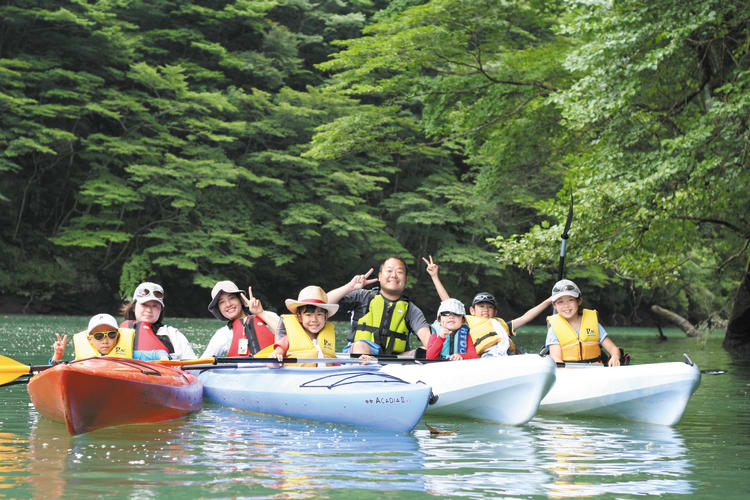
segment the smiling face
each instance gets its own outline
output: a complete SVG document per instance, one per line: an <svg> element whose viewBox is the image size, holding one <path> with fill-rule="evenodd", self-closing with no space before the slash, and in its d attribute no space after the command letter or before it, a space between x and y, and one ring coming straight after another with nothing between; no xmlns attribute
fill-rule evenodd
<svg viewBox="0 0 750 500"><path fill-rule="evenodd" d="M322 308L316 307L313 309L310 307L305 307L304 310L300 309L296 314L299 321L302 326L309 334L316 335L324 328L327 317L327 311Z"/></svg>
<svg viewBox="0 0 750 500"><path fill-rule="evenodd" d="M565 295L552 302L555 309L564 319L569 320L576 316L578 313L578 309L583 300L580 297L576 298L569 295Z"/></svg>
<svg viewBox="0 0 750 500"><path fill-rule="evenodd" d="M402 295L406 285L407 274L405 265L401 260L394 258L390 258L384 262L378 275L379 282L381 291L392 296L387 298L397 298Z"/></svg>
<svg viewBox="0 0 750 500"><path fill-rule="evenodd" d="M152 324L157 322L160 316L162 308L161 304L157 301L148 301L143 303L136 303L134 313L136 321L151 323Z"/></svg>
<svg viewBox="0 0 750 500"><path fill-rule="evenodd" d="M452 331L456 331L462 326L464 317L461 315L448 312L443 312L440 316L439 321L440 325Z"/></svg>
<svg viewBox="0 0 750 500"><path fill-rule="evenodd" d="M226 293L222 292L218 302L218 308L221 314L226 318L231 321L244 316L244 312L242 308L241 299L235 294Z"/></svg>
<svg viewBox="0 0 750 500"><path fill-rule="evenodd" d="M484 318L491 318L496 317L498 312L496 308L491 304L487 302L480 302L470 307L470 312L472 315Z"/></svg>

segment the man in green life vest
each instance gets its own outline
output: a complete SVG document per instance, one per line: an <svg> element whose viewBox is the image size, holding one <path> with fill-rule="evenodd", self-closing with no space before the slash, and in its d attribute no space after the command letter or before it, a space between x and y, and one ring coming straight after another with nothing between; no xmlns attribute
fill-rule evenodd
<svg viewBox="0 0 750 500"><path fill-rule="evenodd" d="M373 269L364 274L355 276L350 282L343 286L328 292L329 303L338 303L341 311L352 313L352 330L348 337L349 345L343 350L352 354L385 355L401 354L413 348L410 342L409 334L416 334L424 347L428 343L430 333L429 326L421 310L403 294L407 280L407 268L404 261L397 257L389 257L381 264L377 279L369 279ZM377 281L380 288L364 289L364 287Z"/></svg>

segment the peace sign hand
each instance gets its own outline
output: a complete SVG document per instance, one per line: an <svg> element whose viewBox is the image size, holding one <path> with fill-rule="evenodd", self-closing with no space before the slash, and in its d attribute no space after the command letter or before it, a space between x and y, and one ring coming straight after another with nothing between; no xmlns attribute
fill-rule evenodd
<svg viewBox="0 0 750 500"><path fill-rule="evenodd" d="M430 254L429 259L429 261L423 257L422 259L425 263L427 265L426 270L428 274L432 277L434 277L438 275L438 270L439 268L437 264L433 262L433 258Z"/></svg>
<svg viewBox="0 0 750 500"><path fill-rule="evenodd" d="M374 268L370 268L368 272L364 274L354 276L348 285L350 291L361 289L370 284L377 282L378 280L377 278L369 279L367 278L374 272Z"/></svg>
<svg viewBox="0 0 750 500"><path fill-rule="evenodd" d="M65 347L67 340L67 334L62 337L58 334L56 334L57 340L53 345L54 355L54 359L60 360L64 353Z"/></svg>
<svg viewBox="0 0 750 500"><path fill-rule="evenodd" d="M258 315L264 312L261 301L253 296L251 287L248 287L248 294L249 298L242 293L241 294L242 299L252 315Z"/></svg>

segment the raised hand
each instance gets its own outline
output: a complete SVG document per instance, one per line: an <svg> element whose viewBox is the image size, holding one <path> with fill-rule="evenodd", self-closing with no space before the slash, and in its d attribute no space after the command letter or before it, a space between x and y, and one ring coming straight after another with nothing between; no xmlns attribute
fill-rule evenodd
<svg viewBox="0 0 750 500"><path fill-rule="evenodd" d="M430 254L429 259L429 261L423 257L422 258L422 259L425 263L427 265L426 270L429 275L433 277L437 276L439 267L438 266L433 260L433 258Z"/></svg>
<svg viewBox="0 0 750 500"><path fill-rule="evenodd" d="M349 283L348 288L352 291L356 290L361 289L370 284L377 282L378 278L368 279L370 275L374 272L374 268L370 268L368 272L364 274L359 275L355 275Z"/></svg>
<svg viewBox="0 0 750 500"><path fill-rule="evenodd" d="M65 345L67 341L67 334L62 337L58 334L56 334L57 340L53 345L54 354L52 359L57 360L61 360L65 349Z"/></svg>
<svg viewBox="0 0 750 500"><path fill-rule="evenodd" d="M262 305L260 300L254 297L252 293L252 287L248 287L248 293L246 297L244 293L241 294L242 299L252 315L258 315L264 312Z"/></svg>

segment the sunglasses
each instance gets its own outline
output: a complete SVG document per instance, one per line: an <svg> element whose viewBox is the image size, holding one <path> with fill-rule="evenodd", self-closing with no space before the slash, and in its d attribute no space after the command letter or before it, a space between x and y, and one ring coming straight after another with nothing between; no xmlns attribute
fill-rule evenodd
<svg viewBox="0 0 750 500"><path fill-rule="evenodd" d="M577 291L577 287L573 285L563 285L565 286L558 287L554 287L552 290L553 293L559 293L565 291Z"/></svg>
<svg viewBox="0 0 750 500"><path fill-rule="evenodd" d="M113 340L117 338L118 334L118 331L111 331L107 332L97 332L89 335L98 341L100 341L104 338L105 334L108 338Z"/></svg>
<svg viewBox="0 0 750 500"><path fill-rule="evenodd" d="M439 314L441 317L454 316L460 316L462 315L457 313L451 312L443 312Z"/></svg>
<svg viewBox="0 0 750 500"><path fill-rule="evenodd" d="M155 297L159 299L163 299L164 295L164 293L158 290L153 290L147 289L143 288L145 289L138 290L136 294L136 297L140 298L150 296L148 295L152 295Z"/></svg>

